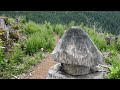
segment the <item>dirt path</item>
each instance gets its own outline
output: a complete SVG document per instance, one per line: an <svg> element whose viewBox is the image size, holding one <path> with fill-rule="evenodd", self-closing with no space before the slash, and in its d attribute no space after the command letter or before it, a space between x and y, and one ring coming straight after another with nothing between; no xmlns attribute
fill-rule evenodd
<svg viewBox="0 0 120 90"><path fill-rule="evenodd" d="M52 66L56 64L55 60L54 62L51 56L51 54L49 54L41 63L34 67L33 71L31 72L25 77L22 79L45 79L46 75L47 75L48 71ZM57 44L59 40L59 38L57 34L54 34L55 38L55 44Z"/></svg>

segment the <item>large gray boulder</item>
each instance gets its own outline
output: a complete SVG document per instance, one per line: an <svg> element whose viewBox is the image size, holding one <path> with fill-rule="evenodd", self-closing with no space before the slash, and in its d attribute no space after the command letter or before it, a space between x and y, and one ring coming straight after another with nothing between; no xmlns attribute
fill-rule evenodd
<svg viewBox="0 0 120 90"><path fill-rule="evenodd" d="M94 43L92 41L87 33L79 27L73 27L71 28L65 32L65 33L62 38L61 38L59 42L52 53L53 59L58 62L60 63L71 64L80 65L89 67L100 64L101 63L103 63L103 58L102 54L98 49Z"/></svg>
<svg viewBox="0 0 120 90"><path fill-rule="evenodd" d="M100 52L89 36L82 28L76 26L74 26L67 30L66 31L62 37L59 41L52 53L53 58L56 62L60 63L60 66L58 65L54 67L58 67L61 69L57 69L51 68L49 72L48 71L48 76L50 79L51 75L52 75L56 77L60 75L61 77L61 73L58 73L57 75L52 72L60 72L64 73L64 75L68 74L70 78L70 76L75 76L75 77L80 75L84 76L85 75L90 75L89 79L93 74L90 73L92 73L102 71L101 68L98 67L99 64L104 64L103 57L102 53ZM67 78L69 77L64 76ZM99 74L102 75L102 73ZM81 78L80 76L79 78Z"/></svg>

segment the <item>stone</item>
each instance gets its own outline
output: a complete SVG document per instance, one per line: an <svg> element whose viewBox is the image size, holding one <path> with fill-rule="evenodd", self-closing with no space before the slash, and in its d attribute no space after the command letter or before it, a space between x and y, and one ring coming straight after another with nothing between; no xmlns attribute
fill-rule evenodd
<svg viewBox="0 0 120 90"><path fill-rule="evenodd" d="M97 72L91 73L84 75L80 75L76 76L70 75L60 70L61 66L61 64L59 63L55 65L48 71L48 76L47 74L46 79L105 79L105 75L108 74L106 72L102 72L101 70L101 72Z"/></svg>
<svg viewBox="0 0 120 90"><path fill-rule="evenodd" d="M4 20L1 16L0 19L0 28L5 29L6 29L6 25Z"/></svg>
<svg viewBox="0 0 120 90"><path fill-rule="evenodd" d="M98 49L89 36L82 28L74 26L64 32L64 34L60 40L59 41L52 53L53 59L59 64L57 64L51 68L48 72L48 74L46 78L51 79L49 78L58 79L77 79L92 79L103 78L103 74L104 70L98 66L101 64L101 65L105 63L103 59L103 55L102 54Z"/></svg>
<svg viewBox="0 0 120 90"><path fill-rule="evenodd" d="M58 62L60 63L71 64L80 65L84 66L91 67L95 65L97 65L101 63L103 63L103 56L101 52L100 52L96 46L92 41L86 32L79 27L73 27L71 28L65 32L65 33L59 41L57 45L52 53L53 59Z"/></svg>
<svg viewBox="0 0 120 90"><path fill-rule="evenodd" d="M103 62L103 58L102 53L98 50L96 46L92 41L86 32L81 29L80 27L73 27L68 30L67 30L63 36L60 40L58 44L55 48L53 52L52 51L52 55L55 61L62 63L71 64L86 66L90 67L98 64Z"/></svg>
<svg viewBox="0 0 120 90"><path fill-rule="evenodd" d="M71 64L73 65L67 64L63 64L62 70L68 74L73 75L84 75L89 73L90 71L90 67L77 65Z"/></svg>

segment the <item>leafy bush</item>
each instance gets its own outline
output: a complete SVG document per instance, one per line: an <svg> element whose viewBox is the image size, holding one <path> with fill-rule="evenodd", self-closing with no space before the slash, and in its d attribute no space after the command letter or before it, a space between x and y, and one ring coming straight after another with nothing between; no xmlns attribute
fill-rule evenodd
<svg viewBox="0 0 120 90"><path fill-rule="evenodd" d="M11 49L13 50L10 56L9 57L9 63L13 64L17 63L15 64L19 64L23 62L22 59L23 55L24 57L24 52L21 50L20 46L16 46Z"/></svg>
<svg viewBox="0 0 120 90"><path fill-rule="evenodd" d="M85 27L83 27L84 29L88 34L92 40L98 48L98 49L102 51L106 51L107 49L107 47L104 34L100 34L96 32L96 31L91 28Z"/></svg>
<svg viewBox="0 0 120 90"><path fill-rule="evenodd" d="M56 24L54 29L54 33L55 32L61 37L63 35L65 28L64 26L60 24Z"/></svg>
<svg viewBox="0 0 120 90"><path fill-rule="evenodd" d="M118 41L118 44L115 44L113 39L112 41L112 38L110 43L112 44L108 45L106 43L106 39L105 41L106 34L104 33L99 33L91 28L89 28L85 26L84 27L82 23L82 26L84 29L88 34L92 40L98 48L100 51L109 51L114 53L115 51L115 53L119 51L120 47L119 49L120 45L119 47L120 43L120 41ZM112 34L107 34L110 36L112 36Z"/></svg>
<svg viewBox="0 0 120 90"><path fill-rule="evenodd" d="M120 79L120 64L115 67L111 67L110 70L111 71L109 75L109 79Z"/></svg>
<svg viewBox="0 0 120 90"><path fill-rule="evenodd" d="M1 47L0 50L0 61L2 61L3 61L4 57L3 49ZM0 62L0 63L1 63L2 62Z"/></svg>
<svg viewBox="0 0 120 90"><path fill-rule="evenodd" d="M41 26L32 21L28 21L30 22L25 23L24 27L23 32L28 35L29 34L31 34L41 30L40 27Z"/></svg>
<svg viewBox="0 0 120 90"><path fill-rule="evenodd" d="M110 73L108 75L109 79L120 79L120 61L119 63L118 58L120 60L118 57L115 57L111 59L111 62L112 66L110 68ZM117 60L117 61L116 62L116 60Z"/></svg>
<svg viewBox="0 0 120 90"><path fill-rule="evenodd" d="M44 48L44 49L49 51L53 49L54 47L54 39L52 35L47 34L39 32L37 32L31 35L30 36L27 41L26 44L26 52L30 54L30 53L34 53L38 51L42 48Z"/></svg>
<svg viewBox="0 0 120 90"><path fill-rule="evenodd" d="M108 74L108 78L111 79L120 79L120 57L117 55L110 57L106 57L105 59L106 63L110 64L112 66L108 69L110 69L110 73Z"/></svg>
<svg viewBox="0 0 120 90"><path fill-rule="evenodd" d="M27 20L26 16L21 16L20 18L20 22L23 23L27 22Z"/></svg>
<svg viewBox="0 0 120 90"><path fill-rule="evenodd" d="M72 22L68 23L68 28L73 27L71 26L75 26L75 21L70 21Z"/></svg>

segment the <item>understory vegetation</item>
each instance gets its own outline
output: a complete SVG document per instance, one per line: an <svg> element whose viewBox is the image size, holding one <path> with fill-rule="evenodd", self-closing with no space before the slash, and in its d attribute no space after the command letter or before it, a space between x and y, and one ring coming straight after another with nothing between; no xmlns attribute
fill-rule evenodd
<svg viewBox="0 0 120 90"><path fill-rule="evenodd" d="M84 29L88 34L98 48L102 53L106 53L106 55L104 55L104 59L107 64L111 66L107 69L109 70L109 74L107 76L108 79L120 79L120 36L118 36L118 41L116 44L114 39L115 38L111 39L111 44L109 45L106 44L105 37L108 36L114 37L115 36L109 33L101 33L95 32L97 31L91 28L86 27L81 25L81 27L85 28Z"/></svg>
<svg viewBox="0 0 120 90"><path fill-rule="evenodd" d="M40 24L30 20L28 22L25 17L21 17L17 22L17 19L10 17L1 17L5 20L6 26L10 26L9 31L8 33L6 29L0 28L0 78L13 78L13 76L16 76L29 71L32 66L36 65L39 62L48 54L51 53L55 46L55 42L54 33L58 34L59 37L63 37L62 36L67 29L71 27L76 25L79 26L85 30L98 48L102 53L108 53L108 55L104 57L106 63L110 65L110 73L108 74L108 78L111 79L119 79L120 77L120 35L118 35L118 42L116 43L115 44L114 39L115 38L111 39L111 44L108 46L106 43L105 37L108 36L114 37L114 35L110 33L106 33L98 32L98 29L100 28L94 27L94 28L90 26L86 25L85 26L83 22L80 22L80 24L73 21L69 22L67 23L69 24L62 24L60 23L52 24L49 22L45 21Z"/></svg>
<svg viewBox="0 0 120 90"><path fill-rule="evenodd" d="M6 26L8 25L12 27L10 28L9 33L8 35L7 31L8 30L4 30L3 28L1 28L0 33L0 78L14 78L14 76L16 76L26 72L33 66L37 64L39 62L49 53L54 49L55 43L53 28L53 27L49 22L45 22L42 24L38 24L32 21L24 22L20 22L16 23L15 19L13 18L8 18L7 20L8 24ZM16 26L20 25L18 26L20 27L16 27ZM8 20L8 19L9 19L9 23ZM22 17L21 19L23 19ZM15 25L15 28L14 26ZM7 37L8 36L8 39Z"/></svg>

